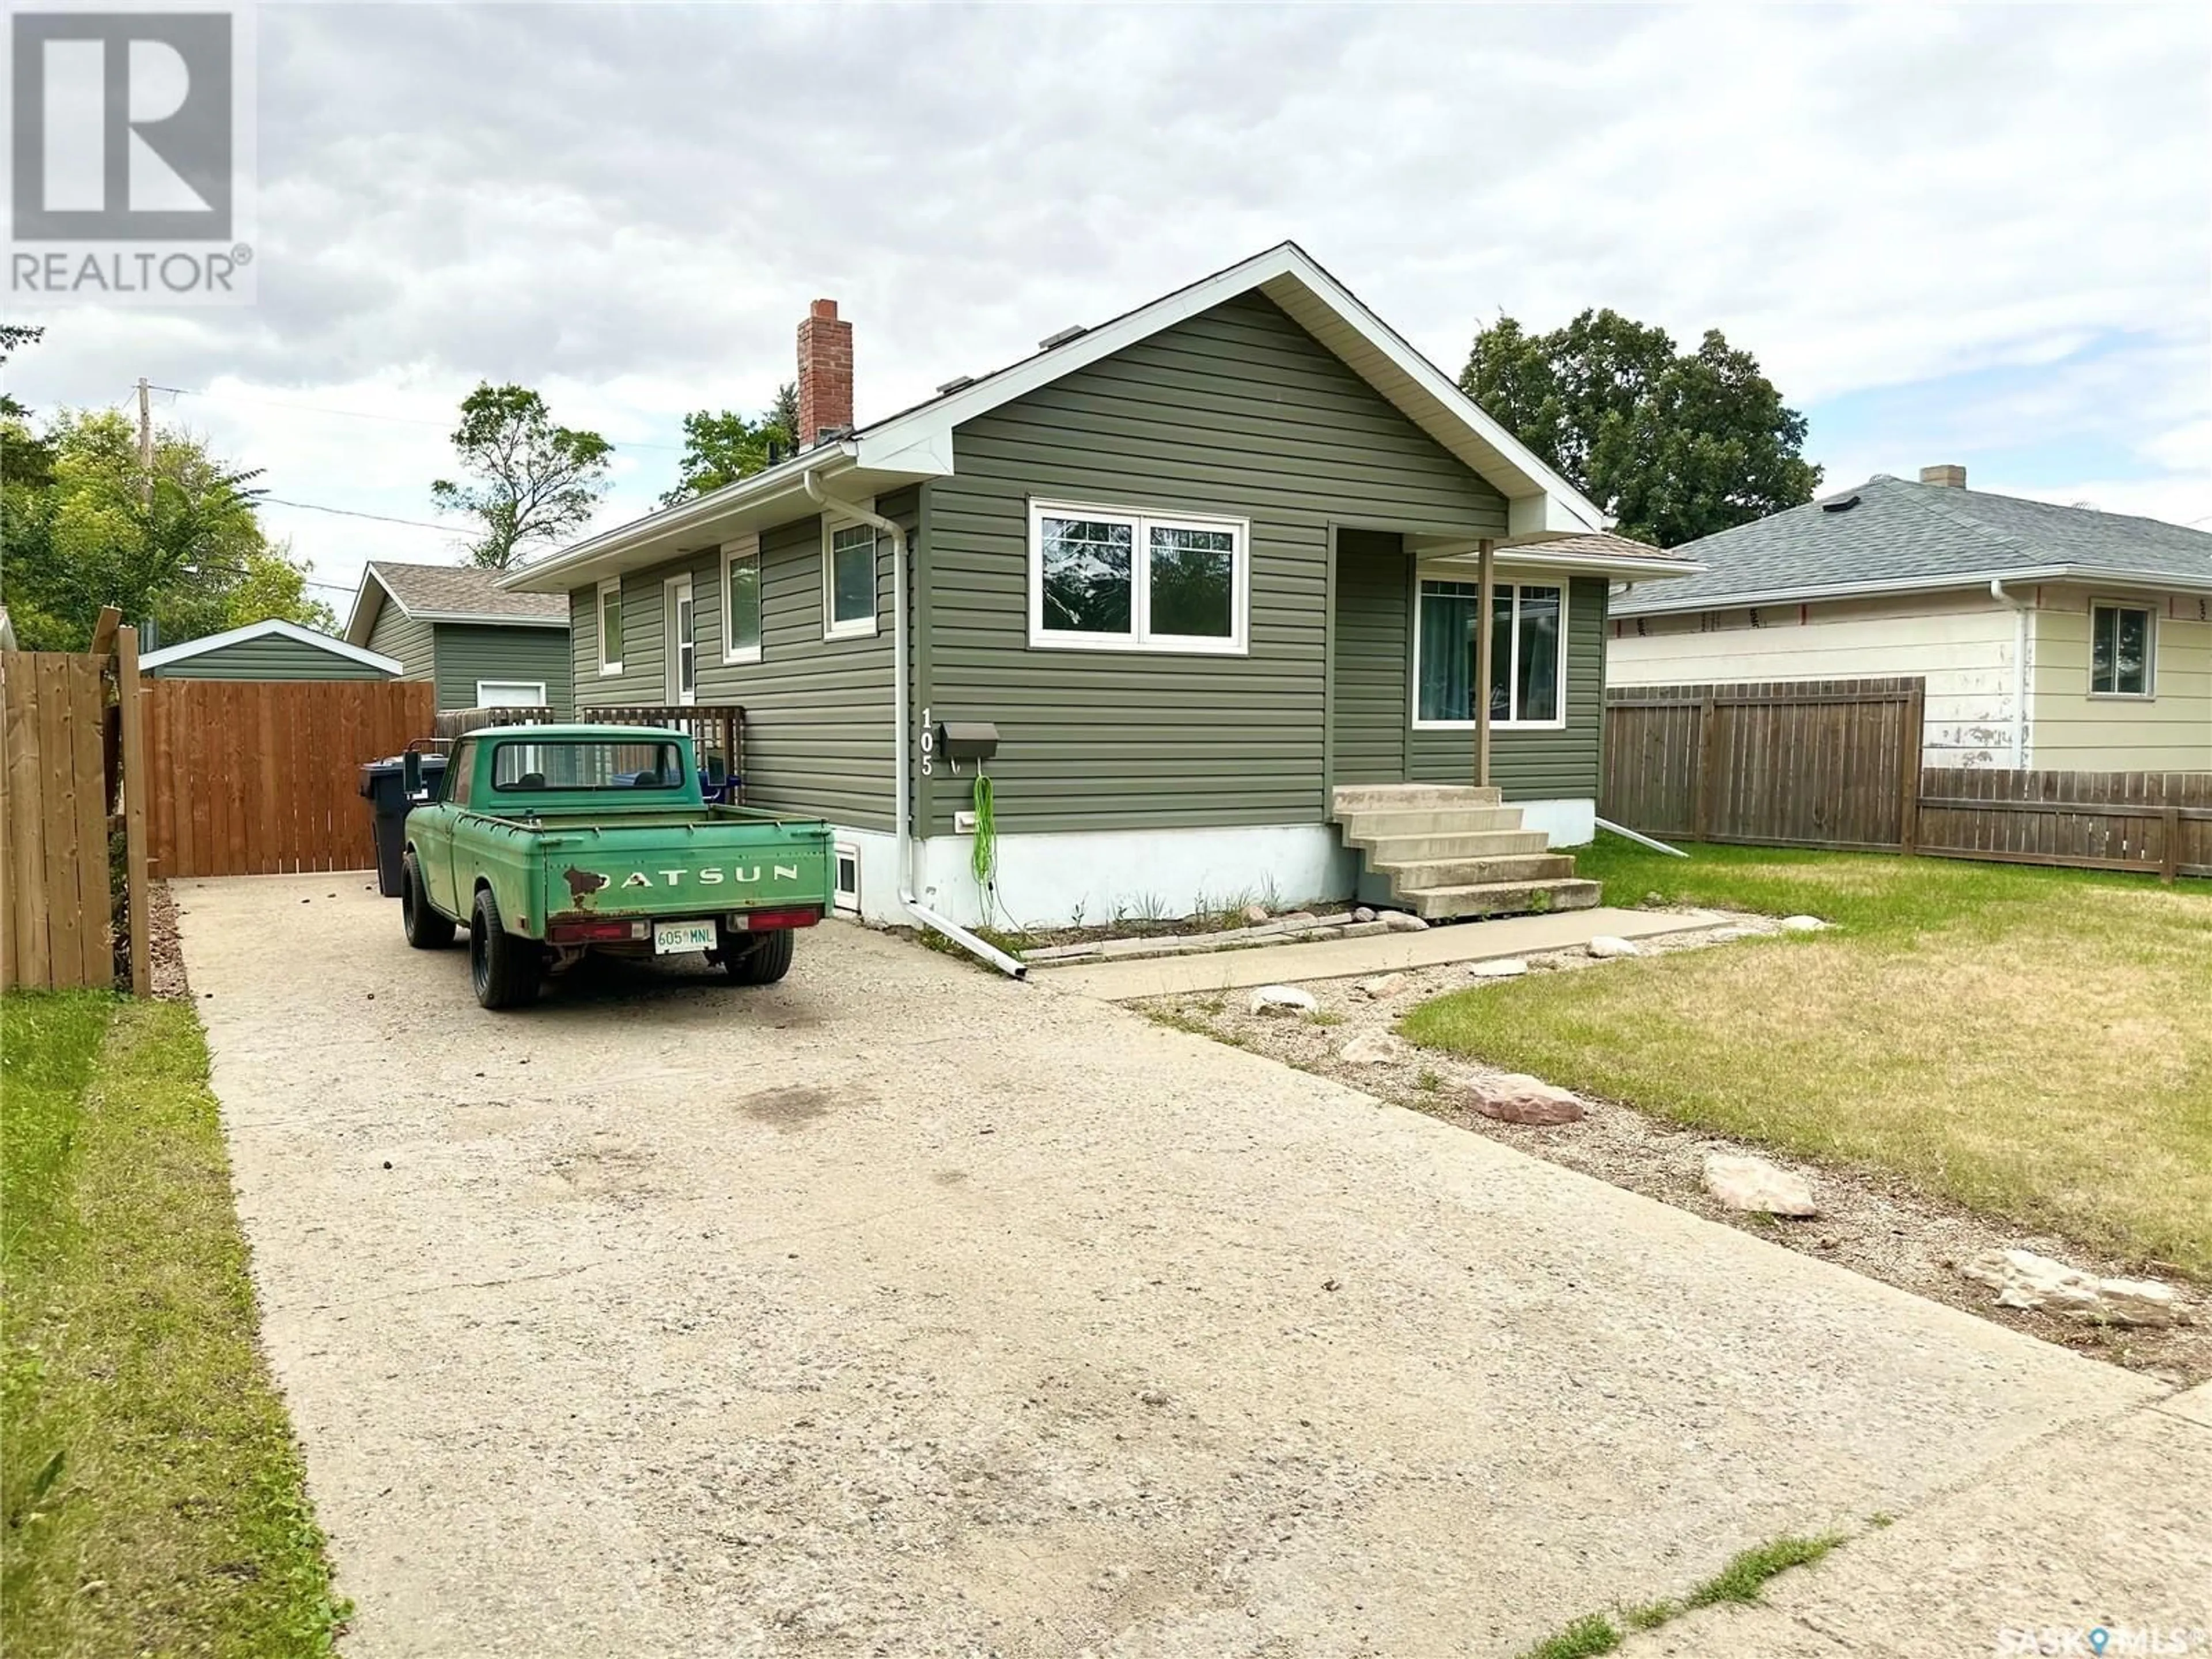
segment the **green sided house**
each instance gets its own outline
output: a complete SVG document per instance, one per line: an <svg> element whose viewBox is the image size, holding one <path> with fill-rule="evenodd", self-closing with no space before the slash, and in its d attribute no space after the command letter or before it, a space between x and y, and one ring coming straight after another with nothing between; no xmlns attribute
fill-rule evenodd
<svg viewBox="0 0 2212 1659"><path fill-rule="evenodd" d="M1604 533L1602 516L1295 245L1285 244L1103 324L1051 335L1036 355L863 428L853 425L852 326L821 300L798 329L801 449L759 474L564 549L504 577L508 592L561 597L570 615L576 707L704 702L745 708L744 798L754 805L821 814L839 828L842 905L868 918L1044 925L1189 912L1246 895L1305 902L1366 896L1437 918L1592 902L1562 849L1590 839L1597 791L1608 581L1695 568ZM1485 553L1493 567L1487 695L1479 695ZM995 834L992 880L975 875L978 811ZM1486 712L1489 778L1478 777Z"/></svg>
<svg viewBox="0 0 2212 1659"><path fill-rule="evenodd" d="M399 662L402 678L434 681L439 711L478 708L548 707L564 720L572 710L568 605L565 599L502 588L498 570L377 560L367 563L346 629L347 641Z"/></svg>
<svg viewBox="0 0 2212 1659"><path fill-rule="evenodd" d="M392 658L287 621L268 620L148 652L141 657L141 669L155 678L246 680L386 680L400 677L403 665Z"/></svg>

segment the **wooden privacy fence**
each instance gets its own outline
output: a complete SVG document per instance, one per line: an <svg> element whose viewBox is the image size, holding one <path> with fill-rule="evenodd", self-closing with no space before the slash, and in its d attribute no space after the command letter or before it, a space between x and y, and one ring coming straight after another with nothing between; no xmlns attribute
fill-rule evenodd
<svg viewBox="0 0 2212 1659"><path fill-rule="evenodd" d="M149 682L148 699L152 854L160 875L167 877L259 874L371 867L375 859L369 806L358 794L359 763L396 753L430 732L435 691L428 682L228 681L172 678Z"/></svg>
<svg viewBox="0 0 2212 1659"><path fill-rule="evenodd" d="M59 988L110 986L116 979L110 928L112 908L109 842L110 769L107 759L107 694L103 657L84 653L0 652L0 702L4 702L5 805L0 814L0 886L4 886L8 914L0 925L0 986Z"/></svg>
<svg viewBox="0 0 2212 1659"><path fill-rule="evenodd" d="M1923 682L1913 678L1620 688L1607 692L1602 815L1644 833L1701 841L1852 849L1898 849L1910 836L1918 781Z"/></svg>
<svg viewBox="0 0 2212 1659"><path fill-rule="evenodd" d="M1879 851L2095 868L2212 876L2212 774L2024 771L1921 767L1924 692L1918 678L1614 688L1607 696L1601 816L1647 834L1715 842Z"/></svg>

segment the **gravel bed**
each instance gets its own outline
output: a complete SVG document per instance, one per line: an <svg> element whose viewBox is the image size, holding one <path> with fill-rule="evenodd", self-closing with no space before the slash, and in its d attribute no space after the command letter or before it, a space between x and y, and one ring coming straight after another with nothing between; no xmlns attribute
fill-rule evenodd
<svg viewBox="0 0 2212 1659"><path fill-rule="evenodd" d="M1588 1115L1579 1122L1543 1128L1503 1123L1477 1114L1465 1100L1465 1085L1504 1070L1403 1042L1383 1061L1346 1061L1340 1053L1355 1037L1391 1036L1399 1019L1423 1000L1483 983L1467 963L1407 970L1389 994L1373 999L1352 979L1291 981L1318 1001L1316 1015L1252 1014L1248 991L1189 993L1132 1004L1155 1019L1261 1053L1607 1182L2077 1351L2183 1385L2212 1379L2212 1310L2201 1288L2176 1273L2165 1276L2192 1304L2195 1323L2163 1330L2092 1327L2035 1312L1994 1307L1991 1290L1960 1277L1957 1266L1990 1249L2025 1248L2106 1277L2142 1277L2144 1269L2053 1235L2027 1232L1922 1191L1883 1171L1808 1163L1585 1095ZM1808 1176L1821 1208L1817 1218L1787 1221L1729 1210L1709 1196L1702 1182L1704 1158L1713 1152L1752 1154ZM1723 927L1638 941L1639 956L1723 945L1744 936L1779 931L1774 918L1731 915ZM1596 970L1607 965L1578 949L1526 957L1530 973Z"/></svg>

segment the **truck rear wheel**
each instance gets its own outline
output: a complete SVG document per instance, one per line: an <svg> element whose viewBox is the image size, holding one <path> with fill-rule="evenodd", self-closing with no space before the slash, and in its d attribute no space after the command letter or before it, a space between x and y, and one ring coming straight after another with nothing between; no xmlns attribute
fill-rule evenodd
<svg viewBox="0 0 2212 1659"><path fill-rule="evenodd" d="M416 857L410 849L403 857L401 891L404 930L408 944L417 950L440 950L452 945L457 924L434 908L427 899Z"/></svg>
<svg viewBox="0 0 2212 1659"><path fill-rule="evenodd" d="M742 985L761 985L776 982L787 975L793 960L796 931L787 927L741 938L725 929L720 955L725 968L733 982Z"/></svg>
<svg viewBox="0 0 2212 1659"><path fill-rule="evenodd" d="M495 897L488 888L477 892L471 917L470 948L472 987L479 1004L489 1011L525 1006L538 1000L543 975L543 952L534 941L515 938L504 929Z"/></svg>

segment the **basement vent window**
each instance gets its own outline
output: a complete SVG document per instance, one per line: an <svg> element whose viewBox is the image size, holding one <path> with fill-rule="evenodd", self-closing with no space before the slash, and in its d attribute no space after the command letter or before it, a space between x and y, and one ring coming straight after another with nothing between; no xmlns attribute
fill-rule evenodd
<svg viewBox="0 0 2212 1659"><path fill-rule="evenodd" d="M857 847L848 843L837 843L835 848L835 876L834 908L840 911L858 915L860 909L860 861Z"/></svg>

